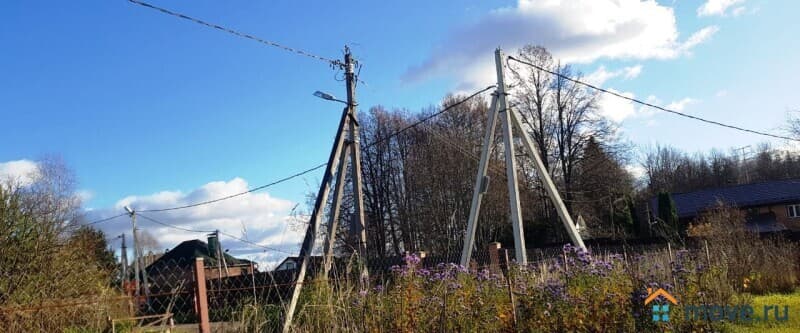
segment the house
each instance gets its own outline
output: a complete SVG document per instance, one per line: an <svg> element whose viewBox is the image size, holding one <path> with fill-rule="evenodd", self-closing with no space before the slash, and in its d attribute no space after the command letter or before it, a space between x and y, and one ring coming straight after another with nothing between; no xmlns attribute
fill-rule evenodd
<svg viewBox="0 0 800 333"><path fill-rule="evenodd" d="M676 193L671 195L674 202L679 220L683 223L691 222L720 202L743 210L746 214L748 229L759 232L800 231L800 179L793 180L781 180L714 188L682 193ZM657 198L652 198L651 203L654 212L658 212L658 203Z"/></svg>
<svg viewBox="0 0 800 333"><path fill-rule="evenodd" d="M276 266L275 270L276 272L283 271L293 271L299 269L301 262L301 257L297 256L289 256L284 259L281 263ZM320 272L323 265L323 260L322 256L310 256L309 266L305 269L310 272Z"/></svg>
<svg viewBox="0 0 800 333"><path fill-rule="evenodd" d="M250 274L255 271L255 264L248 260L236 258L226 253L222 249L218 237L213 234L208 237L208 243L196 239L185 241L165 253L151 264L146 267L146 271L151 281L158 281L165 278L173 279L181 277L191 281L196 258L204 258L206 280Z"/></svg>

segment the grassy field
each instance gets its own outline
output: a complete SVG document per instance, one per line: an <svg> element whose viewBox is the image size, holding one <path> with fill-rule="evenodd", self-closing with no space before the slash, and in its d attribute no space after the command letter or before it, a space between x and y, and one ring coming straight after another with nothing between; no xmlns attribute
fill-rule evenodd
<svg viewBox="0 0 800 333"><path fill-rule="evenodd" d="M776 294L761 296L757 296L753 298L752 305L755 309L763 309L763 305L789 305L789 312L788 321L782 322L771 321L747 324L730 324L726 326L729 332L740 333L782 332L780 333L800 332L800 288L791 294Z"/></svg>

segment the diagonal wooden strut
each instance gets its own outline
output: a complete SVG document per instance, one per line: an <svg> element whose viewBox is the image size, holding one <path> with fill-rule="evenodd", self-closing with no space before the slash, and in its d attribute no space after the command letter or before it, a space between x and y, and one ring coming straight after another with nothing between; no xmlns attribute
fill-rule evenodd
<svg viewBox="0 0 800 333"><path fill-rule="evenodd" d="M299 255L300 265L298 269L296 281L290 301L285 314L283 332L290 332L293 316L305 278L310 259L312 254L317 232L319 230L321 217L324 212L324 205L327 201L330 188L330 181L333 176L332 171L337 169L344 143L343 131L349 121L348 112L346 108L342 114L334 145L330 154L324 175L317 196L314 207Z"/></svg>

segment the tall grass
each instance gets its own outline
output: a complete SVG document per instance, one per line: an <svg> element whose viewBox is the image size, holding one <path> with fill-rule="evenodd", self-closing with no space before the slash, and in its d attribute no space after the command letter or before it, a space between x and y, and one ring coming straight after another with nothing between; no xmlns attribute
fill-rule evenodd
<svg viewBox="0 0 800 333"><path fill-rule="evenodd" d="M304 287L293 331L298 332L507 332L637 332L658 330L677 331L719 331L725 328L722 323L686 320L683 315L684 306L702 304L741 304L751 302L753 293L786 292L798 287L797 269L798 255L796 244L773 238L764 239L744 229L744 217L737 211L719 206L699 220L710 232L693 240L694 247L676 249L670 248L637 254L593 254L565 245L561 259L542 261L523 266L515 264L504 270L470 269L453 264L443 264L431 269L421 267L419 258L412 255L406 256L404 264L393 268L390 275L371 282L368 287L344 280L333 283L320 278ZM680 300L667 323L653 323L651 309L643 304L648 288L663 288ZM275 321L263 321L262 330L275 329Z"/></svg>

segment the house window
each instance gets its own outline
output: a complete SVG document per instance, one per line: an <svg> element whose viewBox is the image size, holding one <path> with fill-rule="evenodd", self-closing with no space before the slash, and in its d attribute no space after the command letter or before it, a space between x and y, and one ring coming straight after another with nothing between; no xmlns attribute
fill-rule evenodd
<svg viewBox="0 0 800 333"><path fill-rule="evenodd" d="M789 217L796 218L800 217L800 204L796 204L794 205L787 205L787 214Z"/></svg>

